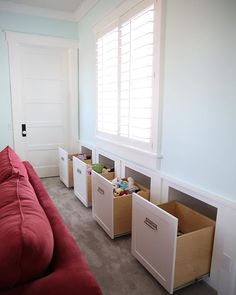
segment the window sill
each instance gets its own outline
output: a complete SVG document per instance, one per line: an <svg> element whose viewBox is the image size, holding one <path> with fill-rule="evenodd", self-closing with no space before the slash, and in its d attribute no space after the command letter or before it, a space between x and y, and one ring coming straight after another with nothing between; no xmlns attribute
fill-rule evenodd
<svg viewBox="0 0 236 295"><path fill-rule="evenodd" d="M127 161L131 161L138 164L148 168L151 169L155 169L153 170L159 169L160 163L160 161L163 157L159 153L145 150L125 144L125 143L116 142L113 140L97 135L96 138L96 145L97 147L115 155L115 156Z"/></svg>

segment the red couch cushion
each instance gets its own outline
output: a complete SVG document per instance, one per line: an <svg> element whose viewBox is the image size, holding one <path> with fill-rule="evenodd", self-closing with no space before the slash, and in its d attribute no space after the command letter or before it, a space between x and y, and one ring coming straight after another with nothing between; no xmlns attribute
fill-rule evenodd
<svg viewBox="0 0 236 295"><path fill-rule="evenodd" d="M15 151L8 146L5 149L0 152L0 183L1 183L14 174L18 173L28 178L27 172L25 167L21 160L15 152Z"/></svg>
<svg viewBox="0 0 236 295"><path fill-rule="evenodd" d="M7 180L0 184L0 267L0 290L5 290L20 284L37 278L43 275L47 269L51 261L53 252L53 236L51 227L47 218L42 208L39 203L33 188L27 179L19 174L15 174Z"/></svg>

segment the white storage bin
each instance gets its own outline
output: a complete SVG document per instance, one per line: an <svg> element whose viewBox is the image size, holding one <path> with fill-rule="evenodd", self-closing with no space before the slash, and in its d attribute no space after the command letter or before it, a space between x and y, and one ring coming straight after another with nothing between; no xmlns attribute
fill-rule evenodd
<svg viewBox="0 0 236 295"><path fill-rule="evenodd" d="M110 237L113 239L118 236L119 236L131 233L132 198L131 194L124 195L119 197L114 197L114 188L112 182L111 183L112 178L105 175L101 175L93 171L93 179L92 183L93 191L93 215L95 219ZM135 183L141 190L139 193L145 198L149 199L150 191L149 189L151 180L146 176L136 171L130 169L128 174L124 176L128 177L132 177L134 179Z"/></svg>
<svg viewBox="0 0 236 295"><path fill-rule="evenodd" d="M82 145L81 149L81 153L85 154L86 156L91 158L92 159L81 160L77 157L73 157L73 166L74 188L74 193L79 200L87 207L91 206L92 204L92 196L91 175L88 175L87 171L93 162L94 155L94 151Z"/></svg>
<svg viewBox="0 0 236 295"><path fill-rule="evenodd" d="M174 201L157 206L134 193L133 196L132 221L132 253L162 285L171 295L174 290L202 277L210 272L211 261L213 245L215 221L193 210L178 202Z"/></svg>
<svg viewBox="0 0 236 295"><path fill-rule="evenodd" d="M60 147L58 148L59 164L59 172L60 180L69 188L73 187L73 164L72 159L74 155L78 155L75 153L69 153L64 149Z"/></svg>

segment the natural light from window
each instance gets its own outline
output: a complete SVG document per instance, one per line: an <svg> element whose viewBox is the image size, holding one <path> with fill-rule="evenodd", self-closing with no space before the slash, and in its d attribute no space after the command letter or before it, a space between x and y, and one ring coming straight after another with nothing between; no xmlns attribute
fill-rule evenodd
<svg viewBox="0 0 236 295"><path fill-rule="evenodd" d="M116 136L118 141L134 144L140 142L148 144L152 144L153 98L154 60L154 19L155 21L154 4L140 11L124 21L120 21L116 27L107 32L97 39L97 130L99 133Z"/></svg>

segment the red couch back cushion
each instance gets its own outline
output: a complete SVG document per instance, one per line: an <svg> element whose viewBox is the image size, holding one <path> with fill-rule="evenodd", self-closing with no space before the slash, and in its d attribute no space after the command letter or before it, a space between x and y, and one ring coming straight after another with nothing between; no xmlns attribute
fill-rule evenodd
<svg viewBox="0 0 236 295"><path fill-rule="evenodd" d="M14 152L15 151L8 146L5 149L0 152L0 183L1 183L14 174L18 173L19 174L25 176L27 179L28 177L27 172L25 167L18 155Z"/></svg>
<svg viewBox="0 0 236 295"><path fill-rule="evenodd" d="M39 203L33 188L27 179L19 174L15 174L7 180L0 184L0 290L8 289L17 285L37 278L44 274L48 267L52 258L53 250L53 236L50 224L42 208Z"/></svg>

